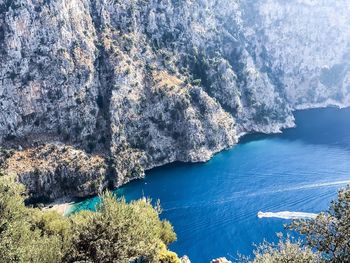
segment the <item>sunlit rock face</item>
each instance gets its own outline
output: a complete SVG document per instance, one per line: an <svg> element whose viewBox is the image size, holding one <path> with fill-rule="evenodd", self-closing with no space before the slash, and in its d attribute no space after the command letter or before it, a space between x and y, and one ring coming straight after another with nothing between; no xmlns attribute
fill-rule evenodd
<svg viewBox="0 0 350 263"><path fill-rule="evenodd" d="M304 108L334 105L342 107L349 105L350 79L349 63L350 59L350 3L346 1L326 1L298 0L286 1L268 0L264 1L251 1L246 7L246 26L253 30L246 34L249 43L253 43L256 54L260 54L260 63L269 62L267 65L273 76L277 78L285 92L286 98L293 108ZM251 17L251 13L255 14L259 19Z"/></svg>
<svg viewBox="0 0 350 263"><path fill-rule="evenodd" d="M209 160L214 153L234 145L241 134L252 132L272 133L294 125L293 109L334 105L349 106L350 78L348 56L350 27L349 4L345 1L282 1L274 0L250 1L214 0L173 1L63 0L52 1L36 0L0 0L0 140L4 147L34 148L42 144L66 144L87 152L92 157L98 155L106 160L105 179L99 185L119 186L132 179L142 177L145 169L176 161L195 162ZM88 188L76 190L89 195ZM87 182L89 178L82 178L77 181ZM26 183L30 176L26 173Z"/></svg>

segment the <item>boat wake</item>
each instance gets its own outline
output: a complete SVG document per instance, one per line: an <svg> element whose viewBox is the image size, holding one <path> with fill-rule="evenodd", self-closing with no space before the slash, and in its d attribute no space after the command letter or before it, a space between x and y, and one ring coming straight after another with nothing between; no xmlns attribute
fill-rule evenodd
<svg viewBox="0 0 350 263"><path fill-rule="evenodd" d="M344 180L342 181L326 182L311 184L298 187L290 188L291 189L286 189L283 191L294 190L302 190L306 189L319 188L333 186L338 186L343 185L350 184L350 181L348 180Z"/></svg>
<svg viewBox="0 0 350 263"><path fill-rule="evenodd" d="M261 219L262 218L271 218L290 219L315 219L317 216L318 215L313 213L297 212L284 211L280 212L263 212L259 211L257 216Z"/></svg>
<svg viewBox="0 0 350 263"><path fill-rule="evenodd" d="M195 207L212 206L223 204L236 201L238 199L242 198L242 196L247 197L254 197L264 195L274 194L288 192L314 189L331 187L336 186L341 186L345 185L350 184L350 180L341 180L343 181L323 182L295 186L287 188L254 192L248 192L244 191L233 193L231 197L207 201L197 201L194 203L189 203L188 205L177 207L179 206L172 206L169 202L168 204L169 208L164 208L163 211L169 211L181 209L191 209ZM270 213L267 213L259 212L257 217L261 218L266 217L277 217L282 214L283 215L287 215L295 213L301 215L310 215L310 213L289 212ZM274 214L276 216L270 216ZM261 213L261 217L259 215Z"/></svg>

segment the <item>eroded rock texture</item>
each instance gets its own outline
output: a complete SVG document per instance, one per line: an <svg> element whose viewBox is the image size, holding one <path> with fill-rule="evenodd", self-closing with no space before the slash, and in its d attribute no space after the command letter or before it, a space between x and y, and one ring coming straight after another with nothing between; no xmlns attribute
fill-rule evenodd
<svg viewBox="0 0 350 263"><path fill-rule="evenodd" d="M47 145L10 153L7 157L5 162L2 166L6 174L10 174L14 171L18 174L19 180L26 185L29 193L32 197L45 198L49 201L64 196L70 196L83 197L94 194L99 194L106 185L107 164L103 158L94 155L90 156L81 151L69 146L59 145Z"/></svg>
<svg viewBox="0 0 350 263"><path fill-rule="evenodd" d="M145 169L176 161L195 162L208 160L214 153L234 145L241 134L252 132L276 132L294 125L292 111L296 109L334 105L347 107L350 103L349 43L350 39L350 7L347 1L277 0L249 1L209 0L0 0L0 141L4 148L23 147L18 155L27 155L26 151L34 151L30 158L41 160L47 147L54 147L58 153L63 146L85 156L82 162L62 162L72 154L59 152L63 159L57 161L68 172L52 174L56 169L57 155L44 155L52 167L47 170L36 164L35 173L17 169L21 164L9 166L30 189L33 195L55 198L66 195L92 195L107 185L118 186L132 179L142 177ZM102 158L99 167L86 166L89 172L78 170L74 173L72 167L82 167L89 158ZM75 181L68 192L60 182L70 178ZM10 157L1 157L6 164Z"/></svg>

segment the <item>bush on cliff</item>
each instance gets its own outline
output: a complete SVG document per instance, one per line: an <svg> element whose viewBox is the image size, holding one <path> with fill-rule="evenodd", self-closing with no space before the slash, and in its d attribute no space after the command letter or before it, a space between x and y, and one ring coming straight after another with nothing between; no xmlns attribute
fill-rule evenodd
<svg viewBox="0 0 350 263"><path fill-rule="evenodd" d="M1 262L7 263L18 262L31 262L35 263L48 262L52 263L59 262L127 262L131 258L142 257L144 262L159 262L166 250L166 245L176 239L172 226L166 221L161 221L159 217L160 209L152 206L149 200L136 201L128 204L123 200L116 200L112 194L107 193L102 197L102 201L96 212L80 212L70 217L64 217L55 212L42 210L35 208L29 208L24 205L25 195L24 187L16 182L13 178L6 176L0 176L0 254ZM174 261L166 261L170 263L178 262L176 255Z"/></svg>

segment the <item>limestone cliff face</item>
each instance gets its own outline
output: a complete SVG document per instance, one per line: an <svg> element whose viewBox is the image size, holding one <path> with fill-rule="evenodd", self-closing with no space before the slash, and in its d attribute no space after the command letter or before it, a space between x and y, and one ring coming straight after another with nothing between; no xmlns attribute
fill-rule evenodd
<svg viewBox="0 0 350 263"><path fill-rule="evenodd" d="M34 198L40 198L49 201L64 196L86 197L87 196L100 193L102 189L106 187L106 176L108 167L104 159L95 155L90 156L80 150L77 150L72 147L56 144L58 145L50 145L40 146L34 149L28 149L21 151L13 151L7 152L7 157L3 167L5 174L10 174L14 171L18 174L19 180L27 186L28 193Z"/></svg>
<svg viewBox="0 0 350 263"><path fill-rule="evenodd" d="M349 58L350 27L349 6L345 0L336 2L303 0L284 1L280 0L246 1L218 0L134 0L0 0L0 143L6 148L22 146L25 151L45 151L46 147L54 147L63 158L71 158L72 154L58 149L64 144L85 155L83 159L102 158L96 175L77 169L75 173L71 170L82 165L76 162L62 174L58 172L54 180L48 179L56 166L50 160L56 155L50 154L44 156L52 164L35 170L39 175L10 166L13 157L2 157L3 167L11 167L29 187L34 195L56 198L62 195L81 195L93 194L107 185L118 186L132 179L142 177L145 169L176 161L195 162L208 160L214 153L234 145L241 134L249 132L276 132L294 125L292 109L332 105L345 106L350 104L350 83ZM68 193L60 186L59 177L68 178L70 173L77 179ZM39 154L28 157L33 165L43 156ZM46 187L36 189L29 178L37 178L38 184ZM89 181L94 181L94 187L87 186Z"/></svg>

